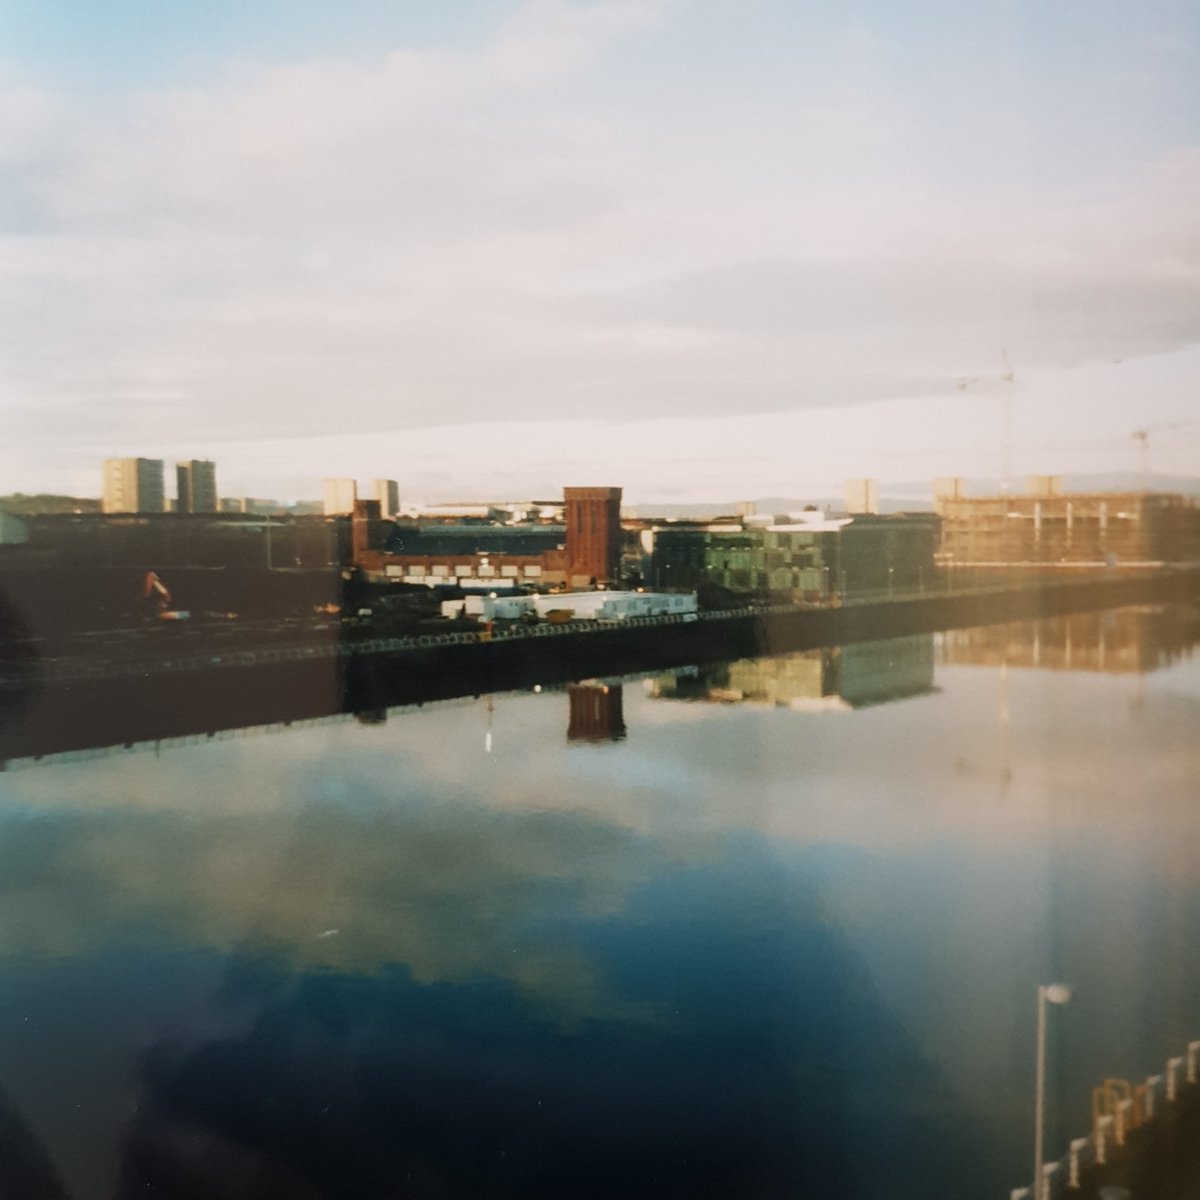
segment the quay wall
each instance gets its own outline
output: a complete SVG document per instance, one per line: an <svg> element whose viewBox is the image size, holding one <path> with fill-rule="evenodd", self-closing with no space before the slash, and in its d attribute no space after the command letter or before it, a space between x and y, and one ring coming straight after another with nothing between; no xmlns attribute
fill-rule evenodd
<svg viewBox="0 0 1200 1200"><path fill-rule="evenodd" d="M0 684L0 761L353 712L366 712L429 701L781 653L825 646L1136 604L1194 601L1200 592L1200 572L1179 570L1148 575L1067 581L1024 588L981 588L965 593L901 596L832 607L795 607L681 617L641 618L622 624L515 629L486 637L470 633L357 642L331 641L294 647L194 655L184 659L126 652L120 661L31 661Z"/></svg>

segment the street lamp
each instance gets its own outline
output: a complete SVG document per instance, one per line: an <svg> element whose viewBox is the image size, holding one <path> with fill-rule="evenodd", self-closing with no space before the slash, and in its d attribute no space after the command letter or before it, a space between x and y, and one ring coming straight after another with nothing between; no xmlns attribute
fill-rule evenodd
<svg viewBox="0 0 1200 1200"><path fill-rule="evenodd" d="M1034 1170L1032 1200L1045 1200L1045 1180L1042 1167L1044 1124L1046 1014L1046 1003L1061 1005L1071 1000L1071 989L1061 982L1038 986L1037 1028Z"/></svg>

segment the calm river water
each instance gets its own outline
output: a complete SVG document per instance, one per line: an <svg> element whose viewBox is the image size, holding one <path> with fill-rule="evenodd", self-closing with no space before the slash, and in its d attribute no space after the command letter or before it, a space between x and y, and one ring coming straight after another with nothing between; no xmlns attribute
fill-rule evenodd
<svg viewBox="0 0 1200 1200"><path fill-rule="evenodd" d="M461 703L79 758L10 763L0 778L0 1148L31 1200L132 1198L563 1198L1004 1197L1030 1175L1036 986L1058 979L1073 985L1073 1002L1050 1012L1048 1154L1088 1130L1090 1088L1109 1075L1141 1080L1200 1033L1200 806L1200 661L1190 656L1197 613L1128 609L1095 616L949 633Z"/></svg>

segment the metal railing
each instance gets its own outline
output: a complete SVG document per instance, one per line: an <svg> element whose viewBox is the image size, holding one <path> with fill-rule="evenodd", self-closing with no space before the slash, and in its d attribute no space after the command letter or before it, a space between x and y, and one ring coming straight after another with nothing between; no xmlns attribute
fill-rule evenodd
<svg viewBox="0 0 1200 1200"><path fill-rule="evenodd" d="M1195 1085L1200 1077L1200 1039L1188 1043L1185 1054L1168 1059L1162 1073L1150 1076L1136 1087L1125 1080L1110 1078L1094 1088L1092 1098L1092 1129L1088 1136L1072 1139L1067 1154L1060 1159L1042 1164L1044 1200L1068 1200L1072 1191L1080 1187L1082 1173L1089 1168L1106 1165L1122 1154L1132 1133L1160 1118L1178 1101L1184 1087ZM1032 1184L1010 1190L1010 1200L1032 1200Z"/></svg>

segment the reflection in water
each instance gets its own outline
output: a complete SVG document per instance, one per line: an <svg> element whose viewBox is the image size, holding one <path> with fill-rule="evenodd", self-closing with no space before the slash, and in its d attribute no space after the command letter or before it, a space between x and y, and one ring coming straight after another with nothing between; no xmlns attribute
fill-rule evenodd
<svg viewBox="0 0 1200 1200"><path fill-rule="evenodd" d="M596 956L620 966L627 986L651 1000L661 1020L551 1027L514 992L482 977L452 989L419 987L403 969L384 969L365 991L360 980L340 974L293 976L250 971L250 1000L257 1016L238 1036L153 1047L143 1060L138 1111L124 1135L121 1196L202 1178L212 1197L242 1195L230 1183L266 1177L302 1196L384 1196L402 1180L415 1195L441 1196L606 1197L629 1195L751 1197L790 1191L799 1179L828 1194L851 1193L880 1175L881 1159L901 1143L916 1167L931 1166L947 1140L972 1149L977 1136L955 1112L954 1096L879 1000L869 977L841 937L793 894L787 936L746 941L746 924L765 921L793 888L756 856L737 865L738 887L716 893L704 873L683 876L633 906L617 927L597 934ZM731 1013L725 971L747 981L740 1005ZM243 984L236 976L223 987L226 1002L237 1002ZM908 1096L909 1111L890 1113L898 1088Z"/></svg>
<svg viewBox="0 0 1200 1200"><path fill-rule="evenodd" d="M649 693L657 699L703 700L727 703L754 703L805 711L860 707L922 695L933 690L934 670L933 634L911 636L692 668L662 674L650 683Z"/></svg>
<svg viewBox="0 0 1200 1200"><path fill-rule="evenodd" d="M941 635L941 661L948 664L1007 665L1045 669L1121 673L1145 673L1168 666L1189 654L1197 639L1196 615L1180 608L1135 607L1101 612L1080 613L1039 620L947 631Z"/></svg>
<svg viewBox="0 0 1200 1200"><path fill-rule="evenodd" d="M568 689L569 717L567 741L591 743L621 741L626 735L623 708L623 689L620 683L588 682L570 685Z"/></svg>
<svg viewBox="0 0 1200 1200"><path fill-rule="evenodd" d="M44 1147L31 1131L19 1112L12 1107L0 1088L0 1196L14 1200L66 1200L67 1194Z"/></svg>
<svg viewBox="0 0 1200 1200"><path fill-rule="evenodd" d="M903 640L657 678L647 689L592 682L574 689L394 711L385 723L342 723L10 770L0 780L0 1083L0 1149L18 1145L45 1195L100 1200L147 1195L224 1197L685 1197L1002 1195L1028 1173L1034 985L1051 977L1072 982L1076 998L1052 1031L1049 1143L1056 1151L1085 1127L1091 1085L1109 1075L1141 1078L1200 1030L1200 966L1187 948L1200 936L1200 819L1193 802L1200 673L1186 657L1146 678L1144 710L1127 703L1139 679L1077 672L1007 671L1007 744L997 744L999 669L941 663L934 685L930 640ZM848 716L829 722L795 710L832 696ZM739 704L662 704L686 690Z"/></svg>

